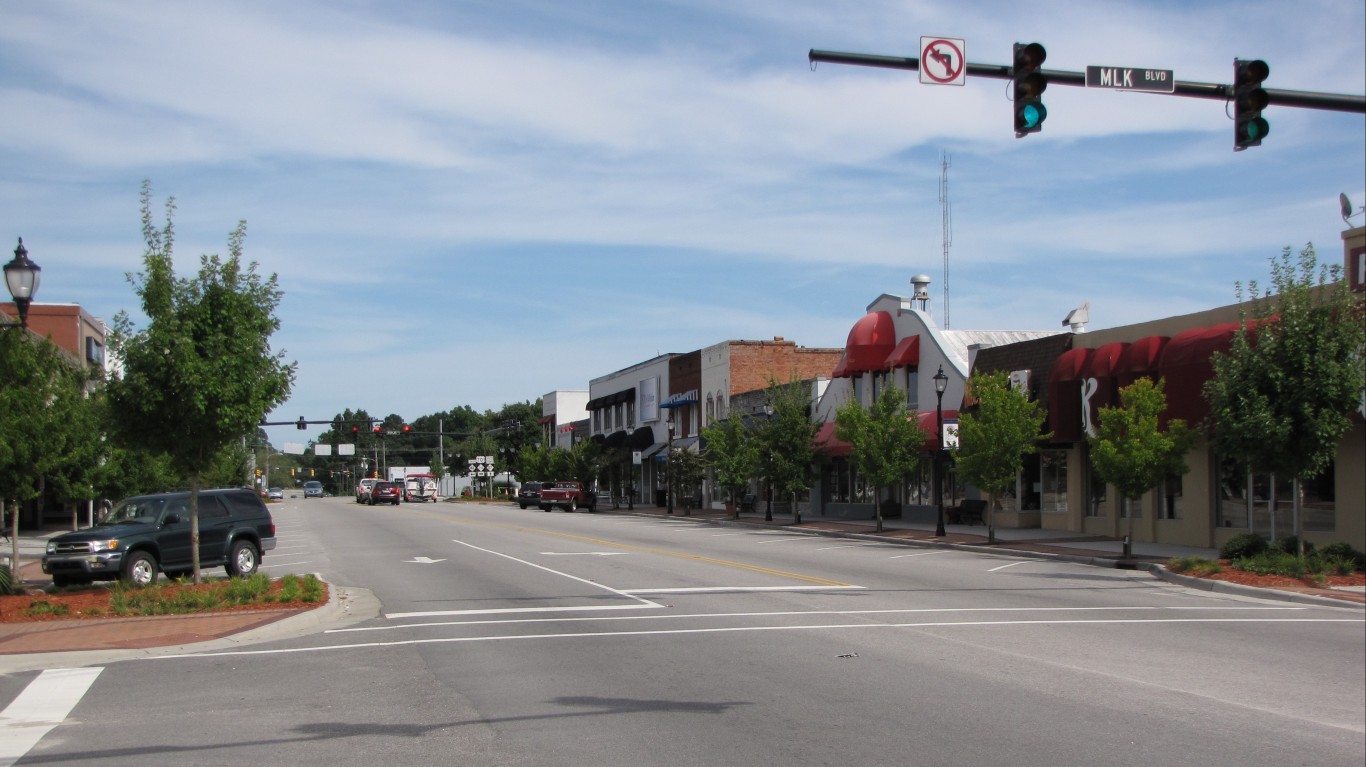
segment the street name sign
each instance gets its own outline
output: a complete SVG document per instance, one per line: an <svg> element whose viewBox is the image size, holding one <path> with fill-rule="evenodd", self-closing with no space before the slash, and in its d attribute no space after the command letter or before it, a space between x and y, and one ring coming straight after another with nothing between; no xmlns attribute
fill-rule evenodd
<svg viewBox="0 0 1366 767"><path fill-rule="evenodd" d="M1152 92L1174 93L1175 87L1174 72L1168 70L1098 66L1087 66L1085 87Z"/></svg>

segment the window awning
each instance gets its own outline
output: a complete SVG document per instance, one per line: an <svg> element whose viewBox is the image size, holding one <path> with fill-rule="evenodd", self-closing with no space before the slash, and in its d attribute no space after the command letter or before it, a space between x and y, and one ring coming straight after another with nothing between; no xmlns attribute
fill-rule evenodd
<svg viewBox="0 0 1366 767"><path fill-rule="evenodd" d="M636 390L633 386L632 388L622 390L609 395L605 395L591 399L586 405L586 409L591 410L599 409L623 402L635 401L636 397Z"/></svg>
<svg viewBox="0 0 1366 767"><path fill-rule="evenodd" d="M839 439L835 435L836 423L832 421L824 423L820 426L814 439L815 449L830 457L846 457L852 453L852 444Z"/></svg>
<svg viewBox="0 0 1366 767"><path fill-rule="evenodd" d="M1197 328L1179 333L1171 338L1159 359L1158 372L1165 381L1165 390L1168 406L1163 420L1174 418L1184 419L1192 428L1198 426L1209 414L1208 404L1203 395L1204 383L1213 376L1211 357L1216 352L1227 352L1239 325L1235 323L1227 323L1205 328Z"/></svg>
<svg viewBox="0 0 1366 767"><path fill-rule="evenodd" d="M919 335L902 338L887 358L884 365L884 369L918 366L920 354L920 339Z"/></svg>
<svg viewBox="0 0 1366 767"><path fill-rule="evenodd" d="M1050 371L1048 386L1048 428L1053 434L1053 440L1059 442L1078 442L1084 438L1081 413L1081 388L1093 349L1073 348L1060 355L1054 363Z"/></svg>
<svg viewBox="0 0 1366 767"><path fill-rule="evenodd" d="M663 408L672 408L690 404L696 404L699 400L698 391L694 389L686 392L677 393L672 395L659 406Z"/></svg>
<svg viewBox="0 0 1366 767"><path fill-rule="evenodd" d="M626 431L622 430L618 430L606 436L603 442L603 446L607 448L614 448L621 447L625 442L628 436Z"/></svg>
<svg viewBox="0 0 1366 767"><path fill-rule="evenodd" d="M890 314L885 311L875 311L867 314L855 324L848 335L844 355L840 364L850 374L886 369L886 360L896 346L895 324Z"/></svg>
<svg viewBox="0 0 1366 767"><path fill-rule="evenodd" d="M1146 336L1130 344L1119 361L1116 376L1117 385L1122 388L1130 385L1139 378L1146 377L1155 380L1159 379L1158 364L1161 355L1169 341L1167 336Z"/></svg>

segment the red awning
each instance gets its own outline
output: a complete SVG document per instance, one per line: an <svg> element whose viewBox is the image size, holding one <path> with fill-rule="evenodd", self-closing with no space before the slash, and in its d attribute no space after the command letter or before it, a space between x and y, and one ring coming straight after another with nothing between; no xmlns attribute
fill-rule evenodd
<svg viewBox="0 0 1366 767"><path fill-rule="evenodd" d="M547 415L541 417L540 422L541 426L555 421L555 414Z"/></svg>
<svg viewBox="0 0 1366 767"><path fill-rule="evenodd" d="M884 369L888 369L904 367L916 367L919 363L920 352L919 348L920 342L919 335L903 337L887 358L884 364Z"/></svg>
<svg viewBox="0 0 1366 767"><path fill-rule="evenodd" d="M891 316L887 311L875 311L867 314L856 323L849 333L844 354L843 364L849 374L886 369L886 360L896 346L895 324Z"/></svg>
<svg viewBox="0 0 1366 767"><path fill-rule="evenodd" d="M920 452L932 452L939 449L939 436L936 429L938 416L937 411L918 412L918 427L928 436ZM944 410L942 414L945 421L958 419L959 411L955 410Z"/></svg>
<svg viewBox="0 0 1366 767"><path fill-rule="evenodd" d="M1156 380L1160 377L1158 371L1158 361L1169 340L1166 336L1148 336L1131 343L1121 357L1116 372L1117 385L1121 388L1128 386L1139 378L1146 377Z"/></svg>
<svg viewBox="0 0 1366 767"><path fill-rule="evenodd" d="M852 453L852 444L839 439L835 435L836 422L831 421L821 425L814 439L815 448L829 457L846 457Z"/></svg>
<svg viewBox="0 0 1366 767"><path fill-rule="evenodd" d="M1174 418L1184 419L1191 427L1198 426L1210 412L1203 393L1203 384L1213 376L1211 357L1216 352L1227 352L1239 324L1228 323L1205 328L1198 328L1178 333L1168 342L1158 361L1158 372L1165 381L1165 391L1168 405L1164 420Z"/></svg>
<svg viewBox="0 0 1366 767"><path fill-rule="evenodd" d="M1081 382L1089 365L1093 349L1073 348L1060 355L1054 363L1050 371L1048 385L1048 423L1055 442L1078 442L1084 438L1081 411Z"/></svg>

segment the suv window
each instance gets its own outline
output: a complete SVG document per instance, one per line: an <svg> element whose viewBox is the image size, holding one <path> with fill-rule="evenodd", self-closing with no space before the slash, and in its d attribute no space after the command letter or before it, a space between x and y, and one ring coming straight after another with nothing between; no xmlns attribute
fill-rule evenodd
<svg viewBox="0 0 1366 767"><path fill-rule="evenodd" d="M219 497L226 505L233 518L255 518L268 515L268 511L263 507L264 505L255 494L245 491L225 492Z"/></svg>
<svg viewBox="0 0 1366 767"><path fill-rule="evenodd" d="M201 520L220 518L228 518L228 512L217 496L201 494L198 507L198 513Z"/></svg>

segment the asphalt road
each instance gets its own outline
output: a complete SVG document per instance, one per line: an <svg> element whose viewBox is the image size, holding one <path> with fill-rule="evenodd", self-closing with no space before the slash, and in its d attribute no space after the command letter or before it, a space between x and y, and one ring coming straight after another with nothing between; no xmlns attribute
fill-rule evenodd
<svg viewBox="0 0 1366 767"><path fill-rule="evenodd" d="M320 765L1000 765L1358 765L1366 761L1366 627L1360 610L1286 604L1189 591L1135 571L654 518L516 509L510 505L440 504L363 507L344 499L291 499L275 507L281 545L265 559L268 573L317 572L334 585L369 589L383 606L378 618L324 632L210 653L125 660L81 671L16 673L0 677L1 720L17 711L45 711L50 729L24 748L18 764L110 765L259 764ZM0 766L24 744L0 732Z"/></svg>

